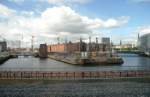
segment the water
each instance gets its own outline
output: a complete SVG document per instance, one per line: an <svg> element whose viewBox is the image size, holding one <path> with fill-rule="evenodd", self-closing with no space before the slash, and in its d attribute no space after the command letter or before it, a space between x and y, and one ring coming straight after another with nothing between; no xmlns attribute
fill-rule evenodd
<svg viewBox="0 0 150 97"><path fill-rule="evenodd" d="M83 66L77 65L73 65L57 61L53 60L48 58L49 59L41 59L32 57L28 57L22 58L22 57L11 59L2 64L0 67L1 71L2 69L17 70L32 70L49 71L99 71L106 70L104 71L115 70L150 70L150 58L137 55L138 54L121 54L119 55L123 58L124 62L122 65L105 66L97 65Z"/></svg>

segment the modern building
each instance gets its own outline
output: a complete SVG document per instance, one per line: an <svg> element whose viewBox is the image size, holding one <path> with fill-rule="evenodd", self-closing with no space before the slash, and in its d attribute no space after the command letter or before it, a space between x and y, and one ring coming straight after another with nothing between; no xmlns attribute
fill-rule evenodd
<svg viewBox="0 0 150 97"><path fill-rule="evenodd" d="M0 44L0 52L2 52L7 51L7 45L6 41L1 41Z"/></svg>
<svg viewBox="0 0 150 97"><path fill-rule="evenodd" d="M138 44L138 48L140 51L141 52L149 56L150 56L150 33L146 34L145 34L139 37L138 39L138 43L136 44Z"/></svg>

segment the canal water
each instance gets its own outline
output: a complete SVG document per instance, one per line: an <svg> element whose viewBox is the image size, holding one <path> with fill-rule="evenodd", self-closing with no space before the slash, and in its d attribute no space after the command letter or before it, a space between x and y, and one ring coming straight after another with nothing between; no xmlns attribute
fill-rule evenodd
<svg viewBox="0 0 150 97"><path fill-rule="evenodd" d="M38 71L36 70L41 71L106 71L117 70L115 71L122 70L150 70L150 58L142 56L140 56L137 54L118 54L123 58L124 62L122 65L115 65L111 66L101 65L96 65L92 64L87 66L75 65L73 65L57 61L48 58L46 59L35 58L30 56L31 57L22 57L10 59L4 63L0 65L0 70L16 70L31 71L29 70L35 71L33 70Z"/></svg>

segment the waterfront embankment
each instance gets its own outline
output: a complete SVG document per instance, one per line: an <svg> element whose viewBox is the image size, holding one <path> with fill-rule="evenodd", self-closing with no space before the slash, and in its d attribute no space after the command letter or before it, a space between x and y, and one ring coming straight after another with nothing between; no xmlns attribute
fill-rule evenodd
<svg viewBox="0 0 150 97"><path fill-rule="evenodd" d="M7 52L1 52L0 55L0 64L4 63L6 61L10 58L10 54Z"/></svg>
<svg viewBox="0 0 150 97"><path fill-rule="evenodd" d="M14 55L12 55L8 52L0 52L0 64L4 63L6 61L11 58L16 58L16 56Z"/></svg>
<svg viewBox="0 0 150 97"><path fill-rule="evenodd" d="M89 52L91 53L81 53L67 54L63 53L65 54L54 53L56 54L52 53L54 54L49 54L48 57L55 60L70 64L79 65L93 65L91 64L100 65L119 65L123 64L123 59L115 54L110 55L112 56L108 55L111 53L107 52L98 52L100 53L96 52L98 53L94 52ZM89 56L83 56L83 54L87 55L86 54Z"/></svg>

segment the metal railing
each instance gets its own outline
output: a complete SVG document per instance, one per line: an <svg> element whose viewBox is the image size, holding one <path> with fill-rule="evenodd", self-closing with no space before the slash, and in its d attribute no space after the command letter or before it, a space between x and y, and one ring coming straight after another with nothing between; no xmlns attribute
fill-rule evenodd
<svg viewBox="0 0 150 97"><path fill-rule="evenodd" d="M0 79L93 79L110 78L114 78L131 77L150 77L150 71L72 71L68 72L62 71L0 71Z"/></svg>

